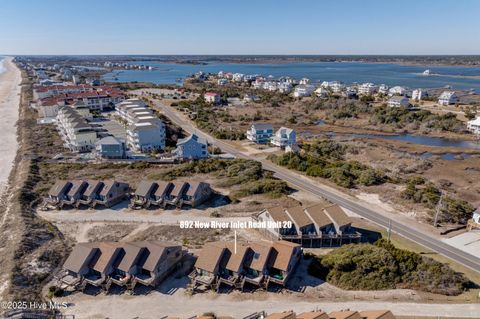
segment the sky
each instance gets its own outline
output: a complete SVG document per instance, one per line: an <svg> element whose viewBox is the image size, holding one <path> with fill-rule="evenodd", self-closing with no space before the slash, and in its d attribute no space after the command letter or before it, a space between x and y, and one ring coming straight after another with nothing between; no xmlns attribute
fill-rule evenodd
<svg viewBox="0 0 480 319"><path fill-rule="evenodd" d="M245 54L480 54L480 0L243 0L76 0L1 0L0 5L0 54Z"/></svg>

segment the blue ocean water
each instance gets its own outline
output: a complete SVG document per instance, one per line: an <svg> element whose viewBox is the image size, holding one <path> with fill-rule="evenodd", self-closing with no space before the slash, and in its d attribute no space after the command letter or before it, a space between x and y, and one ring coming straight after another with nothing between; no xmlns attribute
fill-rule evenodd
<svg viewBox="0 0 480 319"><path fill-rule="evenodd" d="M348 84L370 82L392 86L397 85L413 88L435 88L444 87L448 85L455 89L474 89L480 92L480 78L465 78L460 76L480 76L480 67L454 66L419 66L392 64L385 64L354 62L301 62L278 64L249 64L227 63L210 63L206 65L178 64L169 64L150 62L137 62L133 64L140 64L153 66L155 70L122 70L109 73L104 76L104 80L122 82L133 81L150 82L158 84L170 84L179 83L186 77L199 71L215 73L221 71L248 74L260 74L266 76L271 75L276 78L283 76L289 76L296 79L307 77L313 82L332 81L341 81ZM427 69L437 75L425 76L420 73Z"/></svg>

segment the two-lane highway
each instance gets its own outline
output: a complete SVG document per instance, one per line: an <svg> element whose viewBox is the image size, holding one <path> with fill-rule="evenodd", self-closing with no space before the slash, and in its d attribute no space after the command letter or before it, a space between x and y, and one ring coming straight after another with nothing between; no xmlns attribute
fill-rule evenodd
<svg viewBox="0 0 480 319"><path fill-rule="evenodd" d="M242 152L230 144L216 139L194 127L193 123L171 107L166 106L159 102L156 102L156 106L174 123L182 128L189 133L194 133L201 137L205 138L212 144L220 148L224 151L240 158L259 160L265 169L269 170L274 172L276 177L287 182L293 187L327 199L381 226L387 228L391 223L392 231L429 249L445 256L475 271L480 272L480 258L469 254L423 232L413 225L407 225L398 221L394 221L380 212L376 211L361 204L360 200L334 190L327 186L319 184L308 178L299 177L296 173L289 171L270 162L264 159L259 159Z"/></svg>

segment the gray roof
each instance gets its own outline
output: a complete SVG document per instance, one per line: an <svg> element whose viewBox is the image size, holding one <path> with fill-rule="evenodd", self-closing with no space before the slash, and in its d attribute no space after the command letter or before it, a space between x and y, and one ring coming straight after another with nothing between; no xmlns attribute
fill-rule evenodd
<svg viewBox="0 0 480 319"><path fill-rule="evenodd" d="M189 182L189 187L186 193L187 196L194 196L197 191L200 187L206 185L207 187L211 186L207 183L203 182L198 182L192 181L194 182Z"/></svg>
<svg viewBox="0 0 480 319"><path fill-rule="evenodd" d="M71 186L71 182L67 181L61 181L63 180L59 181L58 181L53 185L48 194L52 196L56 196L57 197L63 194L67 188Z"/></svg>
<svg viewBox="0 0 480 319"><path fill-rule="evenodd" d="M64 269L77 273L79 272L86 261L87 257L90 255L92 250L99 250L91 245L79 243L73 249L71 253L65 262L63 266Z"/></svg>
<svg viewBox="0 0 480 319"><path fill-rule="evenodd" d="M135 195L143 197L147 197L153 190L155 186L156 188L156 182L145 180L144 180L140 182L135 192Z"/></svg>
<svg viewBox="0 0 480 319"><path fill-rule="evenodd" d="M99 145L122 145L123 143L123 142L116 138L112 136L108 136L99 140L96 144Z"/></svg>
<svg viewBox="0 0 480 319"><path fill-rule="evenodd" d="M256 129L254 130L269 130L267 129L273 130L273 128L272 124L268 123L255 123L251 125Z"/></svg>
<svg viewBox="0 0 480 319"><path fill-rule="evenodd" d="M193 134L185 138L181 139L180 138L177 142L177 145L180 145L185 143L191 140L193 140L201 144L207 145L207 140L196 135L197 134Z"/></svg>

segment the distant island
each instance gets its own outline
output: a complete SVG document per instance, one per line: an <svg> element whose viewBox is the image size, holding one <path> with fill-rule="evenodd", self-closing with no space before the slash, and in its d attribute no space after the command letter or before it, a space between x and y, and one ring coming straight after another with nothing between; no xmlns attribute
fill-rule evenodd
<svg viewBox="0 0 480 319"><path fill-rule="evenodd" d="M280 63L303 62L354 62L377 63L388 63L418 65L445 65L468 66L480 66L480 55L105 55L101 56L95 55L71 55L69 56L41 56L42 61L48 61L67 60L70 62L76 61L80 62L97 61L125 62L140 61L147 61L163 63L194 64L203 65L214 62L232 63L265 64ZM29 56L29 58L35 60L36 56Z"/></svg>

